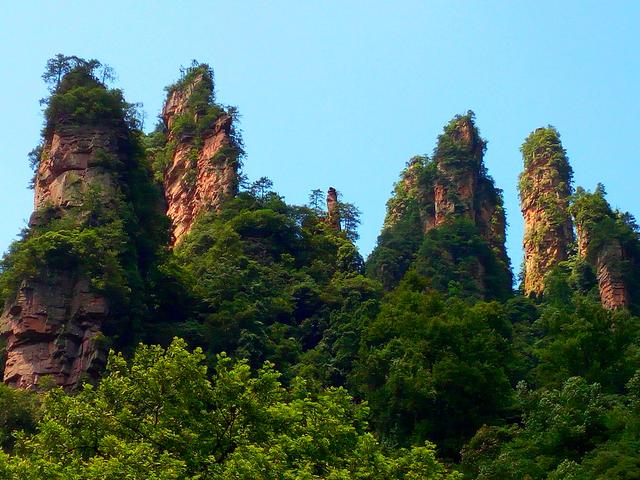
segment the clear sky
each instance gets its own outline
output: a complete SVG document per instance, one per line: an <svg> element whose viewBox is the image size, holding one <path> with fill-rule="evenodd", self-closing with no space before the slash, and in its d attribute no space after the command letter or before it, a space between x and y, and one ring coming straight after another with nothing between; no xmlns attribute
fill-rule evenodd
<svg viewBox="0 0 640 480"><path fill-rule="evenodd" d="M489 141L485 163L505 197L509 226L508 246L516 273L520 265L522 225L515 184L522 165L519 146L532 129L550 124L558 128L575 171L575 183L591 189L599 182L605 183L612 205L640 216L639 175L640 2L636 1L322 1L0 1L0 140L2 168L0 178L0 251L4 251L25 224L33 206L26 155L38 142L42 118L38 100L47 93L40 76L47 59L58 53L97 59L112 66L119 75L115 85L123 89L129 102L143 102L150 128L162 106L165 86L177 79L179 67L194 58L214 67L219 101L239 107L246 146L245 171L252 180L264 175L273 179L276 190L293 203L305 203L310 189L335 187L362 211L360 248L365 255L373 249L385 212L385 204L400 170L412 155L432 152L438 134L453 115L474 109L481 134Z"/></svg>

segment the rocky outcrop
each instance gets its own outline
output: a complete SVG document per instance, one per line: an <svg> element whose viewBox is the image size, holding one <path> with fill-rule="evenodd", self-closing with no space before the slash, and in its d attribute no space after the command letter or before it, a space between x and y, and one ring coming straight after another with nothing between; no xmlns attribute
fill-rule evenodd
<svg viewBox="0 0 640 480"><path fill-rule="evenodd" d="M624 253L620 242L616 241L612 241L600 250L596 263L596 268L600 297L603 307L610 309L626 308L630 306L631 300L625 279L619 266L624 262Z"/></svg>
<svg viewBox="0 0 640 480"><path fill-rule="evenodd" d="M51 378L56 385L71 389L83 380L96 379L106 362L106 349L103 344L101 329L109 313L109 304L103 296L93 293L86 278L75 278L63 272L53 272L38 279L23 281L16 299L9 304L2 315L1 332L6 341L7 355L4 374L4 382L18 388L34 388L45 378Z"/></svg>
<svg viewBox="0 0 640 480"><path fill-rule="evenodd" d="M177 243L191 228L199 213L208 210L218 210L224 202L237 194L239 181L238 174L238 153L239 149L233 134L233 117L215 105L194 105L193 99L197 96L201 98L211 98L213 94L213 83L208 69L201 66L193 70L185 80L170 91L162 112L162 118L167 131L167 144L171 150L169 164L164 174L163 184L167 206L167 212L172 224L173 243ZM179 122L191 124L191 128L176 128ZM219 109L219 115L211 115L212 108Z"/></svg>
<svg viewBox="0 0 640 480"><path fill-rule="evenodd" d="M82 205L89 190L92 189L92 195L99 194L104 199L113 198L115 191L111 170L119 160L118 147L118 138L113 130L104 128L89 128L84 130L74 129L61 129L53 133L50 139L44 145L39 166L34 184L34 210L30 223L39 223L42 210L46 207L65 209Z"/></svg>
<svg viewBox="0 0 640 480"><path fill-rule="evenodd" d="M578 239L578 254L592 265L596 273L600 300L603 307L611 310L630 307L631 303L631 298L624 273L625 253L621 242L615 237L607 238L598 246L593 247L593 227L588 224L577 224Z"/></svg>
<svg viewBox="0 0 640 480"><path fill-rule="evenodd" d="M340 230L340 220L341 222L340 216L338 199L338 195L336 190L333 186L328 189L326 200L327 210L327 224L331 227L336 230Z"/></svg>
<svg viewBox="0 0 640 480"><path fill-rule="evenodd" d="M440 138L439 144L434 159L436 163L438 175L436 176L434 188L435 202L435 227L451 218L465 217L475 222L479 208L478 201L478 186L485 146L485 142L479 137L470 117L465 116L457 119L447 127L447 131Z"/></svg>
<svg viewBox="0 0 640 480"><path fill-rule="evenodd" d="M483 161L486 145L475 125L473 111L457 116L447 125L440 136L432 159L422 156L415 157L408 163L394 189L394 194L387 204L387 216L376 248L369 257L367 269L370 275L382 281L386 289L396 285L411 265L420 266L425 275L438 276L437 283L445 288L448 281L453 285L460 280L479 296L486 298L498 298L511 291L511 275L505 247L506 223L501 191L495 187L492 179L487 174ZM446 245L445 237L458 241L461 236L467 236L465 245ZM436 257L428 259L420 258L419 251L421 246ZM424 241L430 239L427 250ZM445 274L442 270L448 270L452 275Z"/></svg>
<svg viewBox="0 0 640 480"><path fill-rule="evenodd" d="M639 284L637 251L640 244L635 229L633 219L612 209L605 197L605 191L603 185L599 185L594 192L588 192L578 186L570 210L576 223L578 252L579 257L591 266L596 275L598 290L603 307L609 309L630 308L634 310L637 306L637 291L632 288Z"/></svg>
<svg viewBox="0 0 640 480"><path fill-rule="evenodd" d="M508 263L505 247L506 233L506 219L501 194L495 187L491 178L487 175L483 160L486 147L486 143L480 136L474 123L472 114L455 117L446 128L444 134L440 136L434 157L435 169L433 193L434 228L450 220L465 218L475 224L481 235L491 246L501 260ZM426 230L430 230L428 224Z"/></svg>
<svg viewBox="0 0 640 480"><path fill-rule="evenodd" d="M400 179L395 185L393 196L387 201L387 213L384 220L383 231L393 229L404 218L410 215L413 209L417 209L420 223L420 230L424 234L435 226L435 207L433 183L430 177L426 172L433 169L434 165L427 157L415 156L407 163L406 168L400 173Z"/></svg>
<svg viewBox="0 0 640 480"><path fill-rule="evenodd" d="M104 296L91 291L89 278L72 271L52 270L38 271L35 277L24 279L15 298L7 302L0 318L0 332L6 341L6 363L3 380L14 387L35 388L45 376L52 378L56 384L70 389L86 378L95 378L105 363L106 349L100 341L102 327L109 314L109 302ZM36 228L65 215L69 210L81 207L88 198L106 205L115 197L117 188L113 170L120 162L119 139L115 129L93 127L89 128L59 128L45 141L34 185L35 210L30 220L30 227Z"/></svg>
<svg viewBox="0 0 640 480"><path fill-rule="evenodd" d="M569 247L573 240L573 224L568 210L571 191L572 171L561 143L559 134L553 127L538 129L531 133L524 143L521 149L524 161L524 170L520 176L519 188L521 210L524 218L525 228L523 243L524 253L524 279L523 288L526 295L542 295L544 288L544 280L547 273L561 261L567 260Z"/></svg>

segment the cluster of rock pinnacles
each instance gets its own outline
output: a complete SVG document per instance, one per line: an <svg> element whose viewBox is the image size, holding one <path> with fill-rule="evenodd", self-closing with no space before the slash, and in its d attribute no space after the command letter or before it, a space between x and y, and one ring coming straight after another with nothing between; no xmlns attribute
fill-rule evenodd
<svg viewBox="0 0 640 480"><path fill-rule="evenodd" d="M0 319L1 332L6 342L5 383L22 388L36 388L44 377L52 378L57 385L72 389L87 377L97 378L105 364L106 352L100 340L102 328L111 315L107 298L91 291L88 279L58 271L36 278L24 278L16 296L7 301ZM45 205L63 209L76 207L89 187L98 185L105 204L120 190L116 178L100 158L105 152L117 158L124 154L118 150L117 132L107 126L84 129L56 130L47 135L35 182L35 210L30 223L42 221L39 211ZM177 243L189 232L196 217L203 210L216 210L238 193L238 162L224 161L212 169L207 162L232 141L230 135L233 119L224 113L204 134L194 163L190 152L194 147L186 138L168 138L177 145L163 180L167 214L171 221L172 243ZM476 222L485 238L505 256L505 213L490 201L492 185L481 175L484 146L472 133L474 126L463 120L455 127L458 140L467 144L471 155L466 168L449 169L443 162L440 166L440 180L428 194L432 197L433 210L424 221L424 232L439 225L452 216L465 216ZM567 259L569 245L573 240L573 224L568 214L552 229L546 229L539 242L530 241L541 226L549 223L548 213L534 198L546 193L552 194L555 203L566 211L570 190L557 188L563 177L542 153L535 161L529 163L524 175L532 180L533 186L521 194L522 211L525 218L525 294L542 294L544 276L558 262ZM603 306L617 309L628 304L628 293L620 278L608 267L609 261L622 253L614 244L595 261ZM195 85L188 85L169 93L162 112L162 119L169 133L175 117L186 111L190 93ZM340 230L339 204L336 189L330 188L327 195L327 224ZM590 234L578 225L579 242L584 251ZM187 189L183 178L195 167L195 180Z"/></svg>

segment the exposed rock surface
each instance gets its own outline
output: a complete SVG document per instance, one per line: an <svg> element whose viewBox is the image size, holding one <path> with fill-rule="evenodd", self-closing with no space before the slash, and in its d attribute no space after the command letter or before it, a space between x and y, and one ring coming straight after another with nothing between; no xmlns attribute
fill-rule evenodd
<svg viewBox="0 0 640 480"><path fill-rule="evenodd" d="M333 186L328 189L326 200L327 208L327 223L333 228L340 231L340 215L339 208L337 191Z"/></svg>
<svg viewBox="0 0 640 480"><path fill-rule="evenodd" d="M16 299L8 305L3 314L1 324L2 334L6 341L7 357L4 374L4 382L18 388L34 388L45 377L52 378L56 385L73 388L83 379L96 378L106 363L106 350L100 341L102 337L101 328L109 313L109 307L106 298L91 292L87 279L75 279L64 273L52 273L46 278L23 281Z"/></svg>
<svg viewBox="0 0 640 480"><path fill-rule="evenodd" d="M511 289L509 263L505 248L506 222L501 193L487 174L483 161L486 144L479 134L474 122L473 112L457 116L448 124L440 137L432 159L420 156L411 159L395 186L394 194L387 204L387 216L376 248L370 257L369 272L388 288L396 284L404 273L414 261L424 238L441 227L461 221L468 221L472 226L473 234L481 237L491 250L489 263L497 262L500 266L496 267L501 273L493 275L502 277L499 290L503 291ZM443 262L459 266L473 276L481 296L491 297L490 288L486 281L487 272L485 260L467 258L458 260L454 252L441 253ZM458 261L468 264L464 269Z"/></svg>
<svg viewBox="0 0 640 480"><path fill-rule="evenodd" d="M104 365L106 354L105 348L99 341L101 329L109 314L109 303L105 297L90 291L88 279L69 272L53 271L40 271L35 278L24 279L15 298L8 301L0 318L0 330L7 343L4 382L17 387L33 388L46 376L51 377L58 386L73 387L85 376L95 377ZM30 221L31 226L43 224L60 215L66 210L81 205L87 195L98 195L105 204L115 193L114 177L109 169L118 159L118 140L113 130L102 128L75 129L57 130L45 142L35 182L35 210Z"/></svg>
<svg viewBox="0 0 640 480"><path fill-rule="evenodd" d="M483 161L486 143L479 135L470 115L455 118L441 137L434 159L436 166L436 172L434 186L434 226L438 226L450 219L467 218L477 226L482 236L496 251L502 259L506 259L505 241L506 237L506 221L500 191L496 189L491 178L487 176Z"/></svg>
<svg viewBox="0 0 640 480"><path fill-rule="evenodd" d="M176 134L173 127L179 116L191 116L196 122L200 114L190 106L190 99L196 89L209 88L209 83L205 82L205 74L199 74L184 85L174 89L170 92L163 108L162 117L168 132L168 144L175 145L163 182L167 207L167 214L172 221L173 243L179 242L182 236L189 232L198 214L204 210L218 210L226 200L234 197L238 190L238 163L232 131L233 120L231 115L224 112L201 132ZM211 82L210 93L213 87Z"/></svg>
<svg viewBox="0 0 640 480"><path fill-rule="evenodd" d="M572 172L559 138L559 134L552 127L536 129L527 139L522 148L525 169L520 177L520 203L525 225L523 242L524 252L524 294L529 295L542 295L544 288L544 277L558 262L567 260L569 246L573 241L573 227L571 217L568 211Z"/></svg>
<svg viewBox="0 0 640 480"><path fill-rule="evenodd" d="M623 271L622 266L625 259L625 252L619 240L615 238L610 238L602 245L594 251L591 247L591 233L588 226L578 224L578 252L581 257L588 260L595 268L598 284L598 290L603 307L610 309L628 308L631 304L631 297Z"/></svg>

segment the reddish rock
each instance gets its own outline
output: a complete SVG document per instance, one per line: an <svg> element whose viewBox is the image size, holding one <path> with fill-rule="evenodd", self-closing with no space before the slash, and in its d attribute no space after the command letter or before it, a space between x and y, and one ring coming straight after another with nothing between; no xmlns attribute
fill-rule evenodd
<svg viewBox="0 0 640 480"><path fill-rule="evenodd" d="M201 142L197 143L193 135L174 135L171 130L177 117L181 115L193 115L194 119L198 120L198 113L192 111L189 105L189 99L194 91L204 79L203 75L197 75L191 82L170 92L163 109L162 118L169 133L168 138L169 145L175 144L171 161L164 175L163 185L167 204L167 212L172 224L172 243L177 243L191 228L198 215L203 211L220 209L224 202L237 194L239 181L236 148L232 134L233 117L223 112L200 136Z"/></svg>
<svg viewBox="0 0 640 480"><path fill-rule="evenodd" d="M578 223L578 251L580 256L590 262L594 267L596 272L601 303L603 307L611 310L630 307L631 303L630 293L620 267L625 259L625 253L619 240L615 238L611 238L594 252L590 248L590 233L588 228Z"/></svg>
<svg viewBox="0 0 640 480"><path fill-rule="evenodd" d="M561 143L558 132L551 127L537 129L529 135L522 147L525 168L520 177L520 203L525 225L523 242L524 254L524 294L529 295L542 295L544 288L544 279L548 272L561 261L567 260L569 246L573 241L573 224L568 210L571 191L571 183L572 171Z"/></svg>
<svg viewBox="0 0 640 480"><path fill-rule="evenodd" d="M4 382L12 386L22 388L34 388L46 377L53 379L55 384L67 388L75 387L83 380L96 378L106 363L106 349L100 341L102 324L108 316L109 310L106 299L91 292L87 279L74 280L65 274L52 274L45 280L24 280L15 300L7 305L0 324L1 332L6 341L7 356L4 373Z"/></svg>
<svg viewBox="0 0 640 480"><path fill-rule="evenodd" d="M69 388L74 387L84 378L96 378L105 361L106 349L99 341L102 326L109 313L108 301L101 295L91 292L88 279L65 272L38 272L37 277L23 281L15 298L8 301L0 318L0 332L7 343L4 382L22 388L35 388L44 377L51 377L57 385ZM31 225L43 224L51 220L52 210L59 213L82 204L86 195L100 195L105 203L115 194L114 179L110 168L119 161L117 136L109 129L62 129L53 133L45 143L35 182L35 210L30 221Z"/></svg>
<svg viewBox="0 0 640 480"><path fill-rule="evenodd" d="M333 186L328 189L326 200L327 208L327 223L333 228L340 231L340 220L341 222L340 216L338 200L337 191Z"/></svg>

